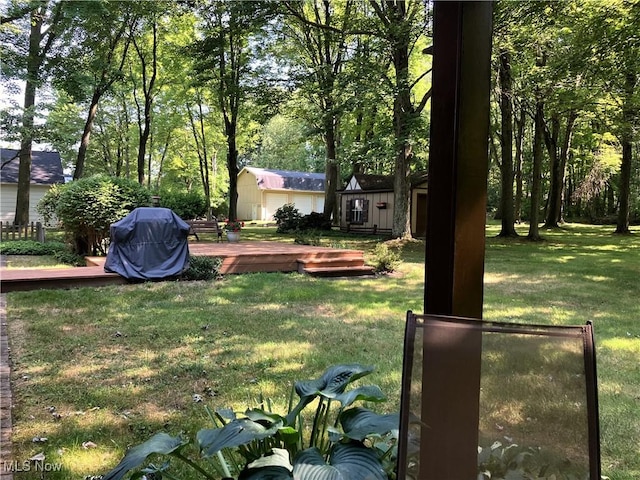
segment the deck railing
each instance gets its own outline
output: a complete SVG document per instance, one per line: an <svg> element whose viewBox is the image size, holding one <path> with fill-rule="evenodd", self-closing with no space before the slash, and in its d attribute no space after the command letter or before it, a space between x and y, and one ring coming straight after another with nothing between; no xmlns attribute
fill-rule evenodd
<svg viewBox="0 0 640 480"><path fill-rule="evenodd" d="M45 229L41 222L31 222L27 224L15 224L11 222L0 222L0 240L33 240L41 242L44 242L45 238Z"/></svg>

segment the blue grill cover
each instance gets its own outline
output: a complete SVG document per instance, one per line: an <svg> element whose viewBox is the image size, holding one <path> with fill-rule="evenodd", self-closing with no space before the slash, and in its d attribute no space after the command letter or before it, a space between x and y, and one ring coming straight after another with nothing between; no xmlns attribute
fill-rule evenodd
<svg viewBox="0 0 640 480"><path fill-rule="evenodd" d="M138 280L154 280L177 276L183 273L189 266L188 234L190 226L185 222L170 209L162 208L141 207L134 210L128 215L110 226L111 243L105 263L105 271L119 274L127 279Z"/></svg>

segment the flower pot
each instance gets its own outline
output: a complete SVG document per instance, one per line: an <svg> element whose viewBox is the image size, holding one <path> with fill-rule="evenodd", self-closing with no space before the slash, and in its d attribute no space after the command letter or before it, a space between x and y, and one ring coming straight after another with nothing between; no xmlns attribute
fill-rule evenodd
<svg viewBox="0 0 640 480"><path fill-rule="evenodd" d="M234 243L238 242L240 239L240 232L227 231L226 233L228 241Z"/></svg>

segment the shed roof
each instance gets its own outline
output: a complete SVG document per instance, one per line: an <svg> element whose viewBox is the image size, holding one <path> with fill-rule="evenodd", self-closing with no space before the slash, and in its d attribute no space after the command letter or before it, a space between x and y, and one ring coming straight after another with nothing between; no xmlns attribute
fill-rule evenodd
<svg viewBox="0 0 640 480"><path fill-rule="evenodd" d="M48 151L34 151L32 153L31 178L31 184L49 185L59 183L65 183L61 159L58 152ZM18 183L19 158L19 150L11 149L2 149L0 152L1 163L0 176L0 183Z"/></svg>
<svg viewBox="0 0 640 480"><path fill-rule="evenodd" d="M314 173L291 171L266 169L253 167L244 167L243 171L246 171L255 176L258 188L265 190L269 189L309 191L314 192L324 192L325 188L325 173Z"/></svg>
<svg viewBox="0 0 640 480"><path fill-rule="evenodd" d="M394 175L381 175L357 173L352 175L344 190L371 191L394 191ZM410 180L413 188L427 180L427 175L426 171L412 173Z"/></svg>

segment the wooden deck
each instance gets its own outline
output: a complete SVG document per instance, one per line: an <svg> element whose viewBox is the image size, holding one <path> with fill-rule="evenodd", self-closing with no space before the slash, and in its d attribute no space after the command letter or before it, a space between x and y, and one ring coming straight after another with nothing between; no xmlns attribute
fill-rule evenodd
<svg viewBox="0 0 640 480"><path fill-rule="evenodd" d="M223 261L221 268L221 274L231 274L255 272L297 272L329 276L368 275L374 272L364 265L364 257L361 251L263 241L247 241L238 243L220 242L189 242L189 249L192 256L221 257ZM21 291L48 288L70 288L128 283L126 279L114 273L105 273L104 268L105 257L87 257L87 267L59 269L0 269L0 292Z"/></svg>

